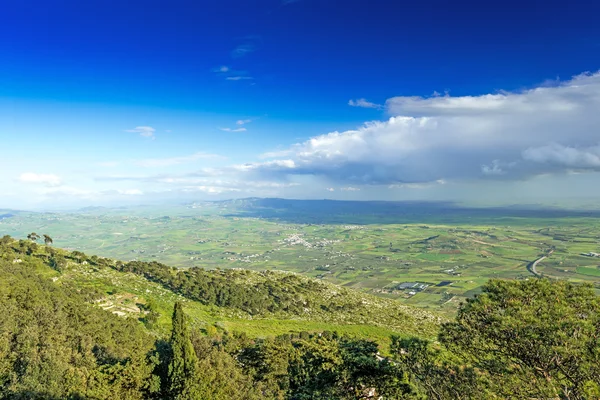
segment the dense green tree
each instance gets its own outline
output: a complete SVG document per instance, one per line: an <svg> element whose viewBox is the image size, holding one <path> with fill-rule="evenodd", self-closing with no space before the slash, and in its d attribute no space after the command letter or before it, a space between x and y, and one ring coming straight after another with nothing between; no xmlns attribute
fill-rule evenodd
<svg viewBox="0 0 600 400"><path fill-rule="evenodd" d="M155 301L150 297L146 302L146 303L140 306L145 312L145 316L141 319L147 327L151 329L155 327L157 321L161 314L158 311L158 306Z"/></svg>
<svg viewBox="0 0 600 400"><path fill-rule="evenodd" d="M48 398L141 399L152 367L144 358L154 341L135 321L123 319L87 303L84 299L83 290L55 284L48 279L35 273L41 268L41 260L37 257L19 253L22 262L16 263L0 257L0 307L2 314L0 321L0 398ZM1 252L9 251L2 247Z"/></svg>
<svg viewBox="0 0 600 400"><path fill-rule="evenodd" d="M269 336L268 338L258 340L254 343L242 349L238 355L238 359L242 364L246 373L252 377L255 381L260 382L264 385L266 397L278 399L285 399L290 387L289 362L292 349L289 338L281 337L274 338Z"/></svg>
<svg viewBox="0 0 600 400"><path fill-rule="evenodd" d="M38 245L35 241L31 241L33 242L29 243L25 246L26 250L26 252L25 253L30 256L31 255L32 255L38 251Z"/></svg>
<svg viewBox="0 0 600 400"><path fill-rule="evenodd" d="M27 235L27 239L33 242L35 242L40 239L40 237L37 233L33 232Z"/></svg>
<svg viewBox="0 0 600 400"><path fill-rule="evenodd" d="M81 263L85 260L86 256L83 252L78 251L75 251L71 252L71 257L74 259L79 263Z"/></svg>
<svg viewBox="0 0 600 400"><path fill-rule="evenodd" d="M341 355L343 363L338 385L340 389L337 394L340 398L355 399L381 396L386 399L406 398L415 393L414 388L409 384L406 374L400 369L396 363L380 356L377 343L369 340L357 340L343 339L339 345Z"/></svg>
<svg viewBox="0 0 600 400"><path fill-rule="evenodd" d="M6 250L6 248L9 244L13 242L14 240L11 236L7 235L5 235L1 238L0 239L0 248L3 248L1 249Z"/></svg>
<svg viewBox="0 0 600 400"><path fill-rule="evenodd" d="M172 331L170 343L171 347L171 357L168 369L168 390L172 399L179 400L194 400L200 397L197 382L196 375L198 371L198 359L192 344L184 310L181 302L176 302L174 308L172 319Z"/></svg>
<svg viewBox="0 0 600 400"><path fill-rule="evenodd" d="M196 376L199 387L199 395L198 400L226 399L231 400L263 400L273 398L265 386L259 382L254 382L250 376L246 375L233 355L226 352L219 342L201 335L196 332L192 336L192 340L194 348L199 359L199 368Z"/></svg>
<svg viewBox="0 0 600 400"><path fill-rule="evenodd" d="M48 265L53 269L59 272L63 271L67 264L67 263L66 259L62 255L55 252L54 253L50 253L50 255L48 259Z"/></svg>
<svg viewBox="0 0 600 400"><path fill-rule="evenodd" d="M263 383L266 394L279 399L330 399L403 398L415 392L396 363L378 355L378 347L375 342L342 337L334 333L326 332L319 334L304 333L285 335L276 338L261 340L243 349L238 358L248 373L257 381Z"/></svg>
<svg viewBox="0 0 600 400"><path fill-rule="evenodd" d="M438 346L434 346L430 341L417 338L404 338L396 336L392 336L391 354L398 368L398 373L397 377L405 386L404 398L417 399L423 398L440 400L449 399L489 399L494 398L493 393L486 390L482 377L474 368L464 365L462 361L451 353L444 351Z"/></svg>
<svg viewBox="0 0 600 400"><path fill-rule="evenodd" d="M47 234L43 234L43 238L45 245L49 246L50 245L53 243L53 239L48 235Z"/></svg>
<svg viewBox="0 0 600 400"><path fill-rule="evenodd" d="M532 279L527 281L509 281L491 280L483 288L483 293L474 299L469 300L459 311L456 321L443 325L440 335L440 341L453 352L464 357L465 361L487 374L490 379L491 390L503 397L585 399L600 398L600 301L591 286L577 285L562 281L550 281L546 279Z"/></svg>
<svg viewBox="0 0 600 400"><path fill-rule="evenodd" d="M148 354L149 363L153 365L153 369L152 374L148 381L145 396L148 399L157 399L155 400L170 398L168 377L169 367L172 354L169 340L159 339L155 341L154 348Z"/></svg>

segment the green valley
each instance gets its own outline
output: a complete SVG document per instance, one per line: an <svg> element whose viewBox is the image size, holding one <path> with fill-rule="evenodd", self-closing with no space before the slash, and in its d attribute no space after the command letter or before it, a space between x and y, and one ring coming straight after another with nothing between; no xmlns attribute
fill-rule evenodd
<svg viewBox="0 0 600 400"><path fill-rule="evenodd" d="M206 202L177 206L110 209L100 208L58 213L19 213L0 221L0 231L20 238L32 231L50 232L58 246L122 260L156 261L180 268L235 269L294 272L312 278L453 316L459 303L478 292L489 278L526 279L533 276L526 268L530 262L552 251L551 256L539 263L537 269L547 276L578 282L598 283L599 258L585 254L600 252L599 224L594 212L534 209L483 209L377 202L372 203L287 201L250 199L227 202Z"/></svg>

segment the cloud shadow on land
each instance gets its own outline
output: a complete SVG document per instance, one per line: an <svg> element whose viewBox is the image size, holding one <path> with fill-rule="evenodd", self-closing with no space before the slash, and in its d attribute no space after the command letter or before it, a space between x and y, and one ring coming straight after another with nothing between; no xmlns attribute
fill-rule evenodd
<svg viewBox="0 0 600 400"><path fill-rule="evenodd" d="M517 224L528 218L545 219L549 220L572 217L600 217L600 210L575 210L527 205L496 207L469 207L446 201L349 201L327 200L295 200L271 198L250 198L246 199L232 200L213 202L234 211L224 215L230 217L252 217L294 223L327 224L381 224L426 223L483 224Z"/></svg>

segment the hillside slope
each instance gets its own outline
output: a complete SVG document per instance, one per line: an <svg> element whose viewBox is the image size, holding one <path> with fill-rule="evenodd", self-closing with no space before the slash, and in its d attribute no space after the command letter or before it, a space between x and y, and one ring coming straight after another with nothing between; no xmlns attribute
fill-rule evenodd
<svg viewBox="0 0 600 400"><path fill-rule="evenodd" d="M152 370L152 365L146 363L146 355L152 348L155 339L135 320L121 318L89 303L92 293L69 285L57 285L43 275L48 272L46 266L33 257L25 255L14 257L18 252L7 251L4 242L0 254L0 307L2 314L0 321L0 398L32 399L87 398L141 398L139 393Z"/></svg>
<svg viewBox="0 0 600 400"><path fill-rule="evenodd" d="M35 260L39 272L54 281L55 285L87 289L94 305L124 317L128 316L144 321L151 308L156 321L150 325L153 330L160 333L170 329L169 315L175 301L183 301L195 325L204 329L212 325L220 329L243 331L252 336L268 336L294 331L312 331L335 330L361 337L374 336L387 342L390 334L412 336L433 337L443 319L433 313L400 304L393 300L381 298L291 273L269 271L257 272L245 270L206 271L198 268L178 269L155 262L124 262L39 245L26 241L16 241L9 246L13 256L5 254L6 258Z"/></svg>

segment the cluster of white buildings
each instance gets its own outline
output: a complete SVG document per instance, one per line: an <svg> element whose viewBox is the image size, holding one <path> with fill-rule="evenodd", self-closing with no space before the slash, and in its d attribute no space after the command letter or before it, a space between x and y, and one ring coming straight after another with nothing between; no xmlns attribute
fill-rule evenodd
<svg viewBox="0 0 600 400"><path fill-rule="evenodd" d="M291 234L286 238L278 242L290 245L301 245L307 248L324 247L340 242L340 240L336 240L324 239L318 241L314 243L311 243L304 239L301 234Z"/></svg>

